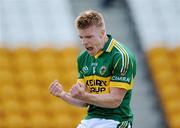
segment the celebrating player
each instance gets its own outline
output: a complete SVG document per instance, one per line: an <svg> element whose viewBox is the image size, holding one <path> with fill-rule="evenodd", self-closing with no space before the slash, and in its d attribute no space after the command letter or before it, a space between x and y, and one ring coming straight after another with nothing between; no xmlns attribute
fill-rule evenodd
<svg viewBox="0 0 180 128"><path fill-rule="evenodd" d="M77 127L78 128L132 128L133 115L130 106L131 97L133 86L134 79L136 74L136 63L135 58L131 51L126 47L116 40L110 35L106 33L105 24L102 14L96 11L92 10L88 10L80 13L76 20L76 26L81 42L85 49L78 57L77 61L78 65L78 72L79 74L77 83L72 86L70 92L65 92L61 84L57 81L55 81L50 85L49 90L52 95L56 96L70 104L82 107L88 107L87 116L81 122Z"/></svg>

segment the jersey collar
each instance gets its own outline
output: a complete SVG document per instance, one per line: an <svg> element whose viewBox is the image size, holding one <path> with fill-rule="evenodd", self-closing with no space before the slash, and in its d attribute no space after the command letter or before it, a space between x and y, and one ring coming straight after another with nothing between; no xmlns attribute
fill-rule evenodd
<svg viewBox="0 0 180 128"><path fill-rule="evenodd" d="M108 38L108 40L105 44L104 48L102 50L106 52L110 52L112 48L113 45L112 44L113 40L111 35L107 34Z"/></svg>

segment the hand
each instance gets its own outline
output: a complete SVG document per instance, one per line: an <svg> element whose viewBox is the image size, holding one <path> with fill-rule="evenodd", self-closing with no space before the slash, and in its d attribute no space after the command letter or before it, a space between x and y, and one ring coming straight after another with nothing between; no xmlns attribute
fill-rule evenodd
<svg viewBox="0 0 180 128"><path fill-rule="evenodd" d="M86 92L85 85L79 82L78 82L74 85L73 85L70 91L70 92L72 96L72 97L80 99L84 99L82 98L84 97Z"/></svg>
<svg viewBox="0 0 180 128"><path fill-rule="evenodd" d="M61 97L61 93L63 92L63 88L61 84L56 80L52 82L49 87L49 92L53 95L59 97Z"/></svg>

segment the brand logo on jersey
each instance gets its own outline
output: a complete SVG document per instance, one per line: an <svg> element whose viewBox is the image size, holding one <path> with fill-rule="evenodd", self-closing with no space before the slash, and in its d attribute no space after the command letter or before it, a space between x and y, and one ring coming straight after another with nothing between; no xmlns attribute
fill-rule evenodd
<svg viewBox="0 0 180 128"><path fill-rule="evenodd" d="M98 93L96 94L100 93L108 91L107 90L107 86L106 88L107 84L107 81L100 80L96 79L96 80L91 79L86 81L86 85L88 88L90 93Z"/></svg>
<svg viewBox="0 0 180 128"><path fill-rule="evenodd" d="M88 68L87 66L84 66L82 69L84 73L87 73L89 69Z"/></svg>
<svg viewBox="0 0 180 128"><path fill-rule="evenodd" d="M103 75L104 75L106 71L106 67L104 66L103 65L100 69L100 74Z"/></svg>
<svg viewBox="0 0 180 128"><path fill-rule="evenodd" d="M113 80L121 81L126 82L130 83L128 82L130 82L130 78L117 76L113 76L112 79Z"/></svg>

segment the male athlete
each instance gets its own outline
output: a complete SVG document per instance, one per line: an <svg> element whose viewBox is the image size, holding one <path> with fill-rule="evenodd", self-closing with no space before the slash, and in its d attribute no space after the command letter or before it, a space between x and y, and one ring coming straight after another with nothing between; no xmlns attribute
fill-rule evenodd
<svg viewBox="0 0 180 128"><path fill-rule="evenodd" d="M111 35L106 34L105 25L103 17L99 12L92 10L88 10L83 12L77 17L76 22L76 27L79 34L80 39L83 45L86 50L80 54L77 60L78 66L78 71L79 75L77 83L73 85L69 92L64 91L61 84L57 81L55 81L50 85L49 90L52 95L56 96L70 104L82 107L88 107L87 115L76 128L132 128L133 115L130 107L130 103L133 85L134 80L136 73L136 63L134 55L130 51L130 50L114 39L113 39Z"/></svg>

